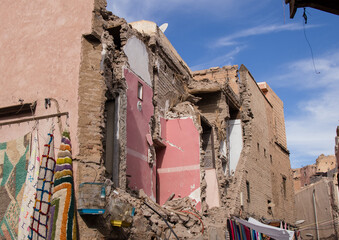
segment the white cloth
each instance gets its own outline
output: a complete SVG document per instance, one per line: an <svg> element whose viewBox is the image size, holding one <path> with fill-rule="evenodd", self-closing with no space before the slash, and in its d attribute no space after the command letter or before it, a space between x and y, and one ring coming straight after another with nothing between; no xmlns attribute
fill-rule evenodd
<svg viewBox="0 0 339 240"><path fill-rule="evenodd" d="M242 219L236 218L235 219L240 223L256 231L264 234L275 239L280 240L292 240L294 236L294 232L292 231L287 230L279 228L264 224L250 217L248 221Z"/></svg>
<svg viewBox="0 0 339 240"><path fill-rule="evenodd" d="M39 154L39 149L38 136L37 129L35 129L32 134L32 143L30 159L28 165L24 192L22 200L20 214L18 230L18 240L28 239L28 235L30 230L29 226L30 226L31 217L33 213L33 209L35 201L35 196L38 177L40 163Z"/></svg>

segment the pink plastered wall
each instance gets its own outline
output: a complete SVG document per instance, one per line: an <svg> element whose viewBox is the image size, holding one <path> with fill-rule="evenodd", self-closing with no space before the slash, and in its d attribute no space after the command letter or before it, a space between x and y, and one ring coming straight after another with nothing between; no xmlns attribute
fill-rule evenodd
<svg viewBox="0 0 339 240"><path fill-rule="evenodd" d="M147 195L155 200L156 192L156 169L155 164L151 167L148 162L148 154L149 146L147 140L147 135L150 134L150 128L149 124L154 111L153 102L152 104L153 93L152 88L147 85L144 81L137 76L129 69L125 69L124 72L126 81L128 86L127 93L127 118L126 122L127 134L127 172L130 189L143 189ZM143 95L142 100L138 98L138 85L139 83L143 85ZM141 102L141 110L138 109L138 102Z"/></svg>
<svg viewBox="0 0 339 240"><path fill-rule="evenodd" d="M1 28L0 33L0 70L1 74L0 83L0 108L20 104L19 99L23 99L25 103L37 101L38 105L35 116L47 115L56 113L56 105L52 102L51 108L45 110L44 103L44 98L53 98L58 101L61 112L69 112L69 120L73 149L73 153L77 154L78 150L76 135L78 116L78 91L79 71L81 56L81 43L82 35L91 32L92 20L92 13L94 5L94 0L81 0L71 1L67 0L49 1L38 0L34 1L24 0L20 1L5 0L1 1L0 15ZM19 125L3 126L0 130L0 142L15 139L32 130L34 122L30 122ZM40 121L41 135L46 136L45 132L50 128L51 121ZM60 135L57 130L55 135Z"/></svg>
<svg viewBox="0 0 339 240"><path fill-rule="evenodd" d="M180 119L161 119L162 133L162 137L167 147L157 150L157 199L158 203L163 204L173 192L176 198L184 197L188 196L194 200L198 211L201 207L200 196L200 135L191 118Z"/></svg>

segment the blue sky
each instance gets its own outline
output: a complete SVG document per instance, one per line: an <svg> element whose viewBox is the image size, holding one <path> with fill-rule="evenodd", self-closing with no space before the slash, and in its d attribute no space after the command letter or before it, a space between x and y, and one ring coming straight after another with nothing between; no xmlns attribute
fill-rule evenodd
<svg viewBox="0 0 339 240"><path fill-rule="evenodd" d="M259 1L249 0L154 0L108 0L108 9L118 16L124 18L129 22L140 20L148 20L156 22L159 26L164 23L169 24L165 34L182 57L193 70L205 69L211 67L238 64L244 64L250 71L257 82L266 81L284 102L285 116L288 147L291 153L290 157L292 168L299 167L314 163L319 154L334 154L334 142L336 127L339 123L339 16L309 8L307 8L308 22L305 26L305 32L312 48L314 59L314 66L311 56L311 50L305 38L302 14L303 10L299 8L293 20L289 18L289 7L283 4L284 0L263 0Z"/></svg>

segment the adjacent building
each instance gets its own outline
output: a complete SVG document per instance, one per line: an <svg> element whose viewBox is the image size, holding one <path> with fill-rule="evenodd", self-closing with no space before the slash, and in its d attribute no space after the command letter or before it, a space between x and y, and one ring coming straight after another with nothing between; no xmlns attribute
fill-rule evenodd
<svg viewBox="0 0 339 240"><path fill-rule="evenodd" d="M315 164L305 166L297 169L293 169L293 178L295 190L295 199L296 219L301 222L299 228L302 238L306 238L309 236L319 239L338 239L339 230L338 219L338 208L339 204L338 191L338 181L337 160L334 154L326 156L322 154L317 159Z"/></svg>

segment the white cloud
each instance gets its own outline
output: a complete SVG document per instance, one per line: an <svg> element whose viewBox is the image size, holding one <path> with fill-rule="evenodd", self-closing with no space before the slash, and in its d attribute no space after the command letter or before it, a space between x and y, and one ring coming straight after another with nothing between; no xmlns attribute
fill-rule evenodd
<svg viewBox="0 0 339 240"><path fill-rule="evenodd" d="M241 47L237 46L231 51L226 54L223 55L210 60L205 61L205 62L191 67L192 72L193 71L211 68L212 67L217 67L217 66L221 67L227 65L233 65L232 63L236 55L246 47L244 46Z"/></svg>
<svg viewBox="0 0 339 240"><path fill-rule="evenodd" d="M219 38L214 46L217 47L235 45L239 43L236 40L247 37L266 34L279 32L286 31L294 31L303 29L303 25L302 24L290 23L291 24L276 25L278 24L268 25L263 25L257 26L239 31L229 35L225 37ZM306 28L310 28L315 27L318 25L308 25L304 27Z"/></svg>
<svg viewBox="0 0 339 240"><path fill-rule="evenodd" d="M336 126L339 125L339 104L338 100L339 94L339 49L329 54L325 54L316 61L316 66L320 74L315 74L312 63L312 60L308 59L297 61L287 65L286 69L289 73L275 79L275 80L284 81L286 86L297 91L300 95L300 100L295 103L295 115L286 116L286 125L288 145L291 152L291 161L292 167L299 167L314 163L316 158L321 154L331 155L334 154L334 140L336 132ZM305 96L311 96L306 99Z"/></svg>

